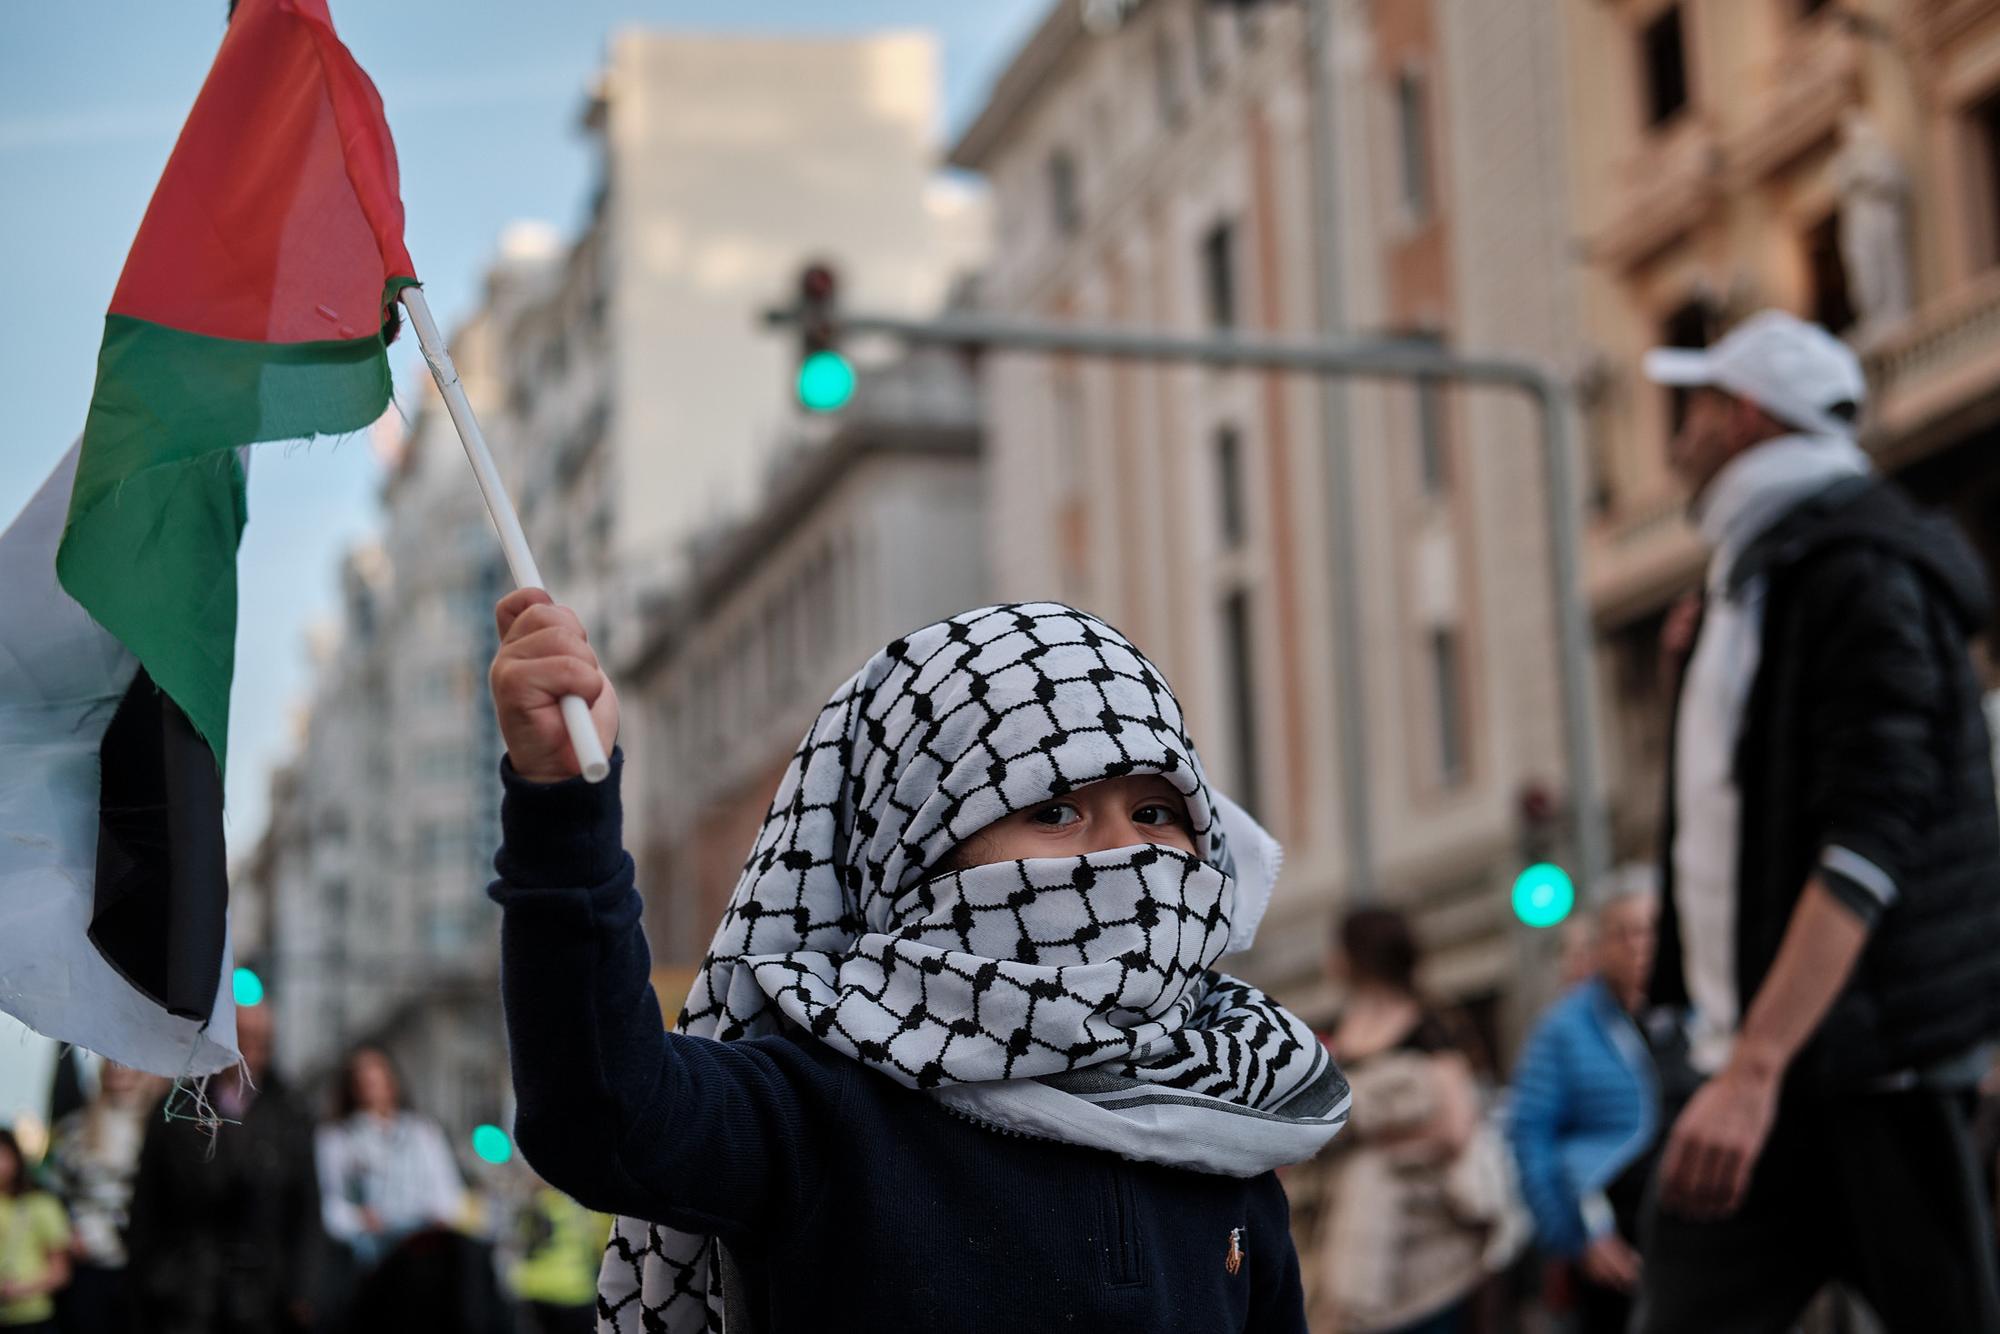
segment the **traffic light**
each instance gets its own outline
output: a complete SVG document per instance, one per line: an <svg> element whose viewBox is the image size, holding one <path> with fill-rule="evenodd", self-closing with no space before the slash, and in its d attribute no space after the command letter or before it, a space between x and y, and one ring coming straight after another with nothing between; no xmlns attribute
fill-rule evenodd
<svg viewBox="0 0 2000 1334"><path fill-rule="evenodd" d="M484 1123L474 1128L470 1138L475 1155L485 1162L496 1165L502 1165L510 1161L513 1155L513 1146L508 1133L496 1124Z"/></svg>
<svg viewBox="0 0 2000 1334"><path fill-rule="evenodd" d="M1574 908L1576 895L1572 878L1557 860L1558 809L1553 795L1539 783L1529 783L1522 788L1518 797L1519 858L1524 867L1515 878L1511 893L1511 904L1515 917L1528 927L1540 929L1556 926L1566 919Z"/></svg>
<svg viewBox="0 0 2000 1334"><path fill-rule="evenodd" d="M837 306L839 281L836 273L828 263L813 263L801 272L798 288L800 359L795 385L799 405L812 412L826 413L837 411L850 401L856 389L856 373L850 361L838 348Z"/></svg>
<svg viewBox="0 0 2000 1334"><path fill-rule="evenodd" d="M236 1005L246 1008L254 1007L262 1003L265 993L265 987L259 974L249 967L236 967L232 979L232 992Z"/></svg>
<svg viewBox="0 0 2000 1334"><path fill-rule="evenodd" d="M1512 907L1518 920L1530 927L1545 928L1558 925L1568 917L1575 903L1574 885L1568 873L1554 863L1542 862L1527 866L1516 878L1512 892Z"/></svg>

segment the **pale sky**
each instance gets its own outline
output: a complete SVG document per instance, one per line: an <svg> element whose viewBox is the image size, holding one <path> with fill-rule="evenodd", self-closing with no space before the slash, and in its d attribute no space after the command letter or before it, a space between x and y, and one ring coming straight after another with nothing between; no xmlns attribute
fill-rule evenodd
<svg viewBox="0 0 2000 1334"><path fill-rule="evenodd" d="M513 219L547 219L571 232L582 218L595 167L576 117L610 30L623 26L801 33L930 28L942 39L947 115L939 140L975 113L988 84L1051 0L991 0L941 5L933 0L566 0L330 0L341 35L382 91L400 157L409 249L441 321L448 327L467 310L500 230ZM12 257L0 269L0 395L15 423L0 456L0 523L10 522L73 439L85 416L105 309L145 205L222 32L226 0L18 0L0 6L0 251ZM290 749L290 715L309 685L303 633L333 610L339 552L374 528L380 471L364 437L260 450L251 470L250 519L240 556L241 598L227 798L231 854L246 850L264 825L267 771ZM0 1036L0 1124L7 1120L26 1079L25 1045ZM406 396L420 365L399 341L396 368Z"/></svg>
<svg viewBox="0 0 2000 1334"><path fill-rule="evenodd" d="M446 326L466 310L500 229L516 218L548 219L570 231L580 221L595 167L575 118L609 30L622 25L801 32L931 26L943 39L950 125L961 124L1045 0L983 0L971 6L888 0L638 3L633 0L583 0L567 3L332 0L342 36L382 90L401 159L410 251ZM86 5L0 5L0 193L0 252L16 257L0 271L0 308L14 313L0 328L0 401L10 404L14 439L0 454L0 514L11 520L74 436L87 407L103 313L137 223L222 31L223 0L127 0ZM289 709L306 684L302 630L331 609L338 551L373 525L379 469L363 437L262 450L252 465L249 526L241 555L242 597L228 797L231 844L246 846L263 824L265 772L286 748ZM406 393L418 368L413 351L397 345L397 373Z"/></svg>

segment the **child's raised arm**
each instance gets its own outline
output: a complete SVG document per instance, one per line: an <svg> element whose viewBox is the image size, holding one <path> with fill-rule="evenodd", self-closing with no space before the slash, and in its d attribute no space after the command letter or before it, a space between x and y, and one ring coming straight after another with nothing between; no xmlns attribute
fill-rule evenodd
<svg viewBox="0 0 2000 1334"><path fill-rule="evenodd" d="M787 1217L799 1217L822 1175L828 1110L840 1101L839 1077L781 1038L725 1044L666 1032L654 994L631 858L623 851L619 790L623 756L614 753L611 777L595 786L561 772L569 747L553 701L571 692L591 703L608 751L616 731L616 701L571 616L536 590L521 590L500 605L503 646L491 672L496 708L510 757L504 768L503 841L490 894L504 908L501 981L517 1105L516 1134L524 1155L548 1181L590 1207L706 1232L781 1231ZM525 776L516 760L517 744L544 782Z"/></svg>

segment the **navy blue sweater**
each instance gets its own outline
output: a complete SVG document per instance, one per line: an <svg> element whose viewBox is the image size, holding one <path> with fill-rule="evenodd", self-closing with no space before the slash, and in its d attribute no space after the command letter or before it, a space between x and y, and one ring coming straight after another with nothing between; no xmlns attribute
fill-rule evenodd
<svg viewBox="0 0 2000 1334"><path fill-rule="evenodd" d="M605 783L528 784L504 767L503 842L491 895L503 906L502 987L517 1103L516 1138L526 1158L550 1182L590 1207L722 1236L741 1272L761 1331L1135 1331L1305 1331L1306 1323L1286 1198L1273 1173L1245 1180L1127 1161L1102 1152L998 1133L952 1115L935 1102L797 1033L726 1043L665 1032L652 990L632 863L622 848L617 759ZM1229 1272L1230 1233L1239 1230L1242 1264Z"/></svg>

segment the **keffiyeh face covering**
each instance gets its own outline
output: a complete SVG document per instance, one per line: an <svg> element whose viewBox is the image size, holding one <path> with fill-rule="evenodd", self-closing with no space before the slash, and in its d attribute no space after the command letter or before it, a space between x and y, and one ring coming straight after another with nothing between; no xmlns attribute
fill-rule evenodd
<svg viewBox="0 0 2000 1334"><path fill-rule="evenodd" d="M679 1022L681 1032L729 1040L796 1028L905 1085L929 1091L952 1111L992 1127L1200 1171L1248 1176L1312 1156L1347 1119L1348 1087L1307 1026L1254 987L1210 970L1220 954L1249 945L1279 867L1278 847L1248 815L1210 790L1164 677L1113 628L1064 606L1034 603L972 611L890 643L832 696L783 778ZM1199 856L1152 845L934 873L960 844L1001 818L1108 777L1161 774L1183 795ZM716 1241L620 1218L600 1273L600 1332L699 1331L724 1318Z"/></svg>

